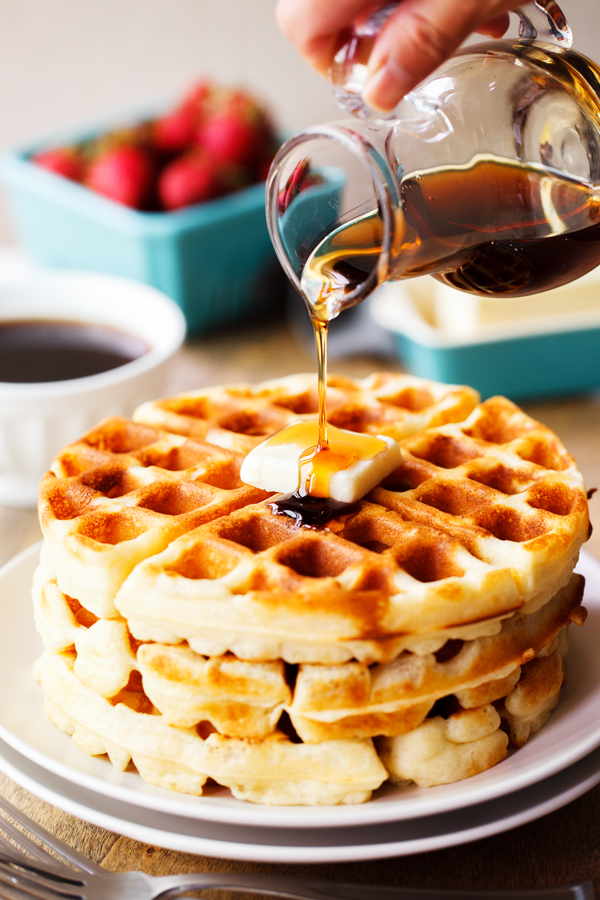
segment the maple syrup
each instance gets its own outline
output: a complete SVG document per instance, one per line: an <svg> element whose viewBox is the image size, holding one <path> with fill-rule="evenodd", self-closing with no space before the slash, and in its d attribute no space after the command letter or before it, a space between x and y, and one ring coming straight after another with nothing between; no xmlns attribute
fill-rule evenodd
<svg viewBox="0 0 600 900"><path fill-rule="evenodd" d="M369 461L388 448L386 442L375 436L348 432L333 426L328 427L327 444L323 442L320 422L302 421L287 426L268 440L270 447L290 444L306 448L299 457L299 480L298 495L316 498L329 498L331 493L330 488L330 480L333 475L348 468L358 460Z"/></svg>
<svg viewBox="0 0 600 900"><path fill-rule="evenodd" d="M388 270L381 277L392 280L427 274L463 291L493 295L525 296L558 287L592 270L600 261L600 198L594 186L544 167L521 164L511 160L488 156L476 156L465 166L441 167L405 177L400 184L401 204L396 214L394 241ZM382 249L383 223L377 213L369 213L337 228L316 247L304 266L301 289L309 304L327 310L331 319L344 307L344 300L376 269Z"/></svg>
<svg viewBox="0 0 600 900"><path fill-rule="evenodd" d="M541 166L526 166L511 160L488 156L476 156L465 166L436 168L402 179L390 264L381 277L390 280L432 273L440 280L468 292L496 295L523 296L556 287L587 273L600 262L600 199L592 186ZM383 222L377 213L368 213L342 225L322 240L307 259L301 278L301 292L307 304L316 335L319 390L319 440L300 456L300 486L298 492L273 503L274 510L293 516L299 524L319 524L340 513L340 508L316 504L314 498L326 498L330 475L343 465L336 446L331 446L328 439L326 403L328 323L348 305L348 297L376 270L382 252ZM357 442L357 454L366 452Z"/></svg>
<svg viewBox="0 0 600 900"><path fill-rule="evenodd" d="M319 417L318 423L304 421L288 426L270 439L271 446L280 443L293 443L307 448L299 456L299 485L297 491L286 495L271 503L270 508L276 513L292 517L297 525L312 527L323 525L332 518L359 508L355 505L330 499L330 479L335 473L346 469L358 460L370 461L386 448L386 443L379 438L369 435L350 433L328 425L326 407L327 359L327 321L311 316L317 345Z"/></svg>
<svg viewBox="0 0 600 900"><path fill-rule="evenodd" d="M329 439L324 445L320 437L317 444L310 447L301 454L299 460L299 492L303 495L325 498L330 496L329 486L331 478L335 473L347 469L356 461L370 461L388 446L380 439L372 436L359 434L345 434L343 438Z"/></svg>
<svg viewBox="0 0 600 900"><path fill-rule="evenodd" d="M285 515L293 519L297 526L315 528L326 525L329 520L344 514L349 514L359 510L358 503L350 504L325 498L301 495L297 492L282 497L268 505L276 514Z"/></svg>
<svg viewBox="0 0 600 900"><path fill-rule="evenodd" d="M73 321L25 319L0 322L0 381L12 383L35 383L61 381L84 377L111 370L134 360L148 352L149 347L136 337L99 325Z"/></svg>

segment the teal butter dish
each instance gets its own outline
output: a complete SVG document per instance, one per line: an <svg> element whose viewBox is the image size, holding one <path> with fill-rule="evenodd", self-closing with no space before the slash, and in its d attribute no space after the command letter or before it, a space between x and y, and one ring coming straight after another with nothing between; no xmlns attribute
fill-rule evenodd
<svg viewBox="0 0 600 900"><path fill-rule="evenodd" d="M81 185L46 170L31 161L30 157L42 148L71 144L91 136L90 130L85 133L59 135L31 146L4 153L0 163L0 173L17 237L37 262L44 266L93 270L130 278L150 285L166 293L178 304L185 316L189 334L198 334L266 310L272 301L268 291L278 267L265 221L265 185L259 183L216 199L172 212L141 212L114 202ZM109 125L95 131L99 134L109 129Z"/></svg>
<svg viewBox="0 0 600 900"><path fill-rule="evenodd" d="M393 337L396 353L405 369L415 375L441 382L472 385L485 398L498 394L521 400L554 397L588 391L600 387L600 270L585 277L588 291L596 302L577 305L577 281L570 288L571 311L556 312L486 323L477 328L465 327L461 334L458 302L453 332L436 326L430 299L431 290L427 284L436 285L429 277L389 283L378 289L371 301L369 311L375 322ZM544 294L539 294L536 303L544 306ZM566 292L566 286L557 290Z"/></svg>

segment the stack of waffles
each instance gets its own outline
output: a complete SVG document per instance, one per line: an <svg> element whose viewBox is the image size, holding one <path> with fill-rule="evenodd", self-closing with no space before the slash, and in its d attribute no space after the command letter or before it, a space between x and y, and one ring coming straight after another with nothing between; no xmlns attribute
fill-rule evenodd
<svg viewBox="0 0 600 900"><path fill-rule="evenodd" d="M40 486L40 512L45 544L34 584L35 616L46 649L36 668L49 718L89 754L106 754L119 770L133 764L148 783L201 795L207 780L229 788L237 798L272 804L331 804L364 802L386 780L429 786L469 778L505 758L509 741L518 747L543 726L560 697L569 622L583 623L582 578L572 573L589 528L586 492L576 465L555 435L503 397L480 403L471 389L426 382L407 375L378 374L362 381L331 377L328 386L329 422L342 428L397 438L402 450L401 466L357 504L314 529L273 511L273 497L240 481L240 463L251 448L292 421L317 415L315 377L297 376L267 383L213 388L143 405L133 419L109 419L59 454Z"/></svg>

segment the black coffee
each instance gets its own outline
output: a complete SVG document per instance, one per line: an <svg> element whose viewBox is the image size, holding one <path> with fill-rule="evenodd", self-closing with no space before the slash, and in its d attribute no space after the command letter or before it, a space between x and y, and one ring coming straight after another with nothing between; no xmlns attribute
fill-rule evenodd
<svg viewBox="0 0 600 900"><path fill-rule="evenodd" d="M148 346L135 337L104 326L79 322L40 320L15 320L0 323L0 382L33 383L70 380L100 373L119 367L140 357L150 350Z"/></svg>

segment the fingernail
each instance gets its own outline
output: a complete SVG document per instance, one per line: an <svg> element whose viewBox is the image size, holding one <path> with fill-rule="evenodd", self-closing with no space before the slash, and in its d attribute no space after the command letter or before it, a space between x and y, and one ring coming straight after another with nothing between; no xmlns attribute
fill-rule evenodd
<svg viewBox="0 0 600 900"><path fill-rule="evenodd" d="M363 98L368 105L382 111L388 112L396 106L412 86L405 73L394 61L387 59L368 80L363 91Z"/></svg>

